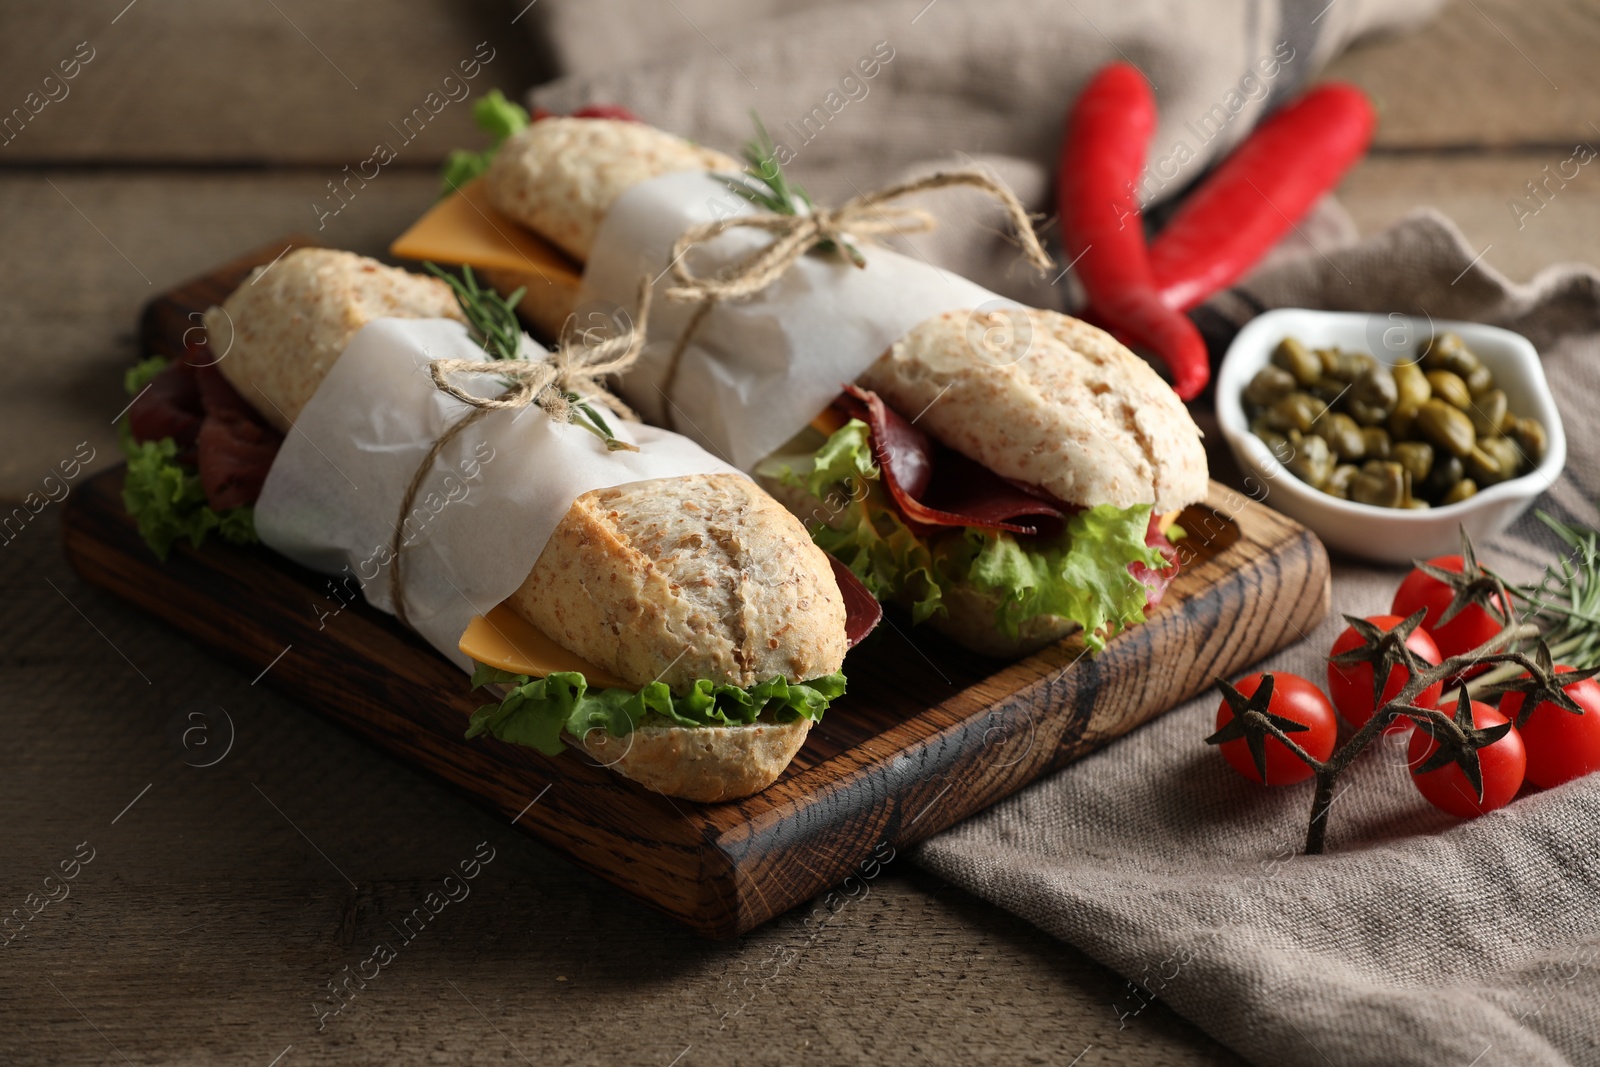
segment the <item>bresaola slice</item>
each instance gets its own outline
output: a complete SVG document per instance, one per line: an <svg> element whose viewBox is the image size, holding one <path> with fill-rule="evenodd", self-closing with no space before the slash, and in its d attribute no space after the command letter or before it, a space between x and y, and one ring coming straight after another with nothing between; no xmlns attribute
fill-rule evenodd
<svg viewBox="0 0 1600 1067"><path fill-rule="evenodd" d="M835 405L846 414L867 424L871 434L873 450L885 483L903 516L911 523L925 527L944 526L996 529L1026 535L1040 533L1042 522L1027 524L1011 520L1031 518L1058 521L1065 517L1066 508L1030 490L1010 484L966 456L939 445L886 404L877 394L848 383Z"/></svg>
<svg viewBox="0 0 1600 1067"><path fill-rule="evenodd" d="M136 441L143 442L172 438L179 451L179 462L193 463L193 448L200 430L204 412L194 367L182 360L169 366L154 378L130 405L127 416L130 431Z"/></svg>
<svg viewBox="0 0 1600 1067"><path fill-rule="evenodd" d="M855 574L834 556L829 554L829 560L846 609L845 626L848 646L853 648L873 630L882 617L882 606Z"/></svg>
<svg viewBox="0 0 1600 1067"><path fill-rule="evenodd" d="M1168 562L1168 566L1160 569L1151 568L1141 561L1130 563L1128 569L1133 578L1145 585L1148 591L1145 609L1147 612L1159 606L1168 587L1179 573L1179 553L1166 537L1161 525L1161 516L1152 513L1146 535L1146 544L1157 549Z"/></svg>
<svg viewBox="0 0 1600 1067"><path fill-rule="evenodd" d="M1002 478L967 456L935 442L882 400L876 393L850 384L834 404L840 411L867 424L882 478L905 519L914 527L956 526L1003 530L1026 536L1044 532L1041 527L1059 522L1079 508L1051 500L1037 492ZM1156 609L1179 570L1179 555L1164 534L1159 515L1151 514L1145 544L1157 549L1169 564L1157 569L1138 561L1128 564L1129 573L1148 589L1146 611ZM1038 517L1046 521L1027 526L1011 520ZM851 574L835 561L836 574Z"/></svg>
<svg viewBox="0 0 1600 1067"><path fill-rule="evenodd" d="M140 443L171 437L179 449L178 462L197 466L209 506L218 510L255 503L283 437L268 425L210 362L193 362L210 356L205 348L196 348L158 374L132 404L128 413L130 433Z"/></svg>
<svg viewBox="0 0 1600 1067"><path fill-rule="evenodd" d="M265 422L212 364L197 368L196 376L205 413L197 438L197 465L208 505L217 511L256 502L284 437Z"/></svg>

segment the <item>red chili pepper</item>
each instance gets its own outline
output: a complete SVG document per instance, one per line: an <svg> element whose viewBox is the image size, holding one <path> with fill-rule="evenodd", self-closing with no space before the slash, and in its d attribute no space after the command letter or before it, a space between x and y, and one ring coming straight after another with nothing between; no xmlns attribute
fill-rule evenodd
<svg viewBox="0 0 1600 1067"><path fill-rule="evenodd" d="M1186 311L1240 278L1363 156L1370 142L1376 118L1365 93L1345 83L1328 83L1315 88L1268 118L1192 193L1149 248L1149 260L1162 301L1175 310Z"/></svg>
<svg viewBox="0 0 1600 1067"><path fill-rule="evenodd" d="M1147 81L1134 66L1115 62L1096 73L1068 113L1057 188L1063 243L1089 298L1095 317L1128 344L1150 350L1168 366L1176 393L1187 401L1202 392L1210 376L1206 346L1192 322L1160 301L1148 256L1136 192L1156 119L1155 102Z"/></svg>

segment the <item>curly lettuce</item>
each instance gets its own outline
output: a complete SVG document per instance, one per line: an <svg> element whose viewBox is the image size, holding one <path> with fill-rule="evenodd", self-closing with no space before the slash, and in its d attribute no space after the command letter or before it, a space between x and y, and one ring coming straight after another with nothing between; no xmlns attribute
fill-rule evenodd
<svg viewBox="0 0 1600 1067"><path fill-rule="evenodd" d="M674 694L664 682L654 682L636 691L624 689L590 689L582 672L560 672L536 679L479 664L471 680L474 688L494 683L511 687L499 703L480 706L471 717L465 736L470 739L486 732L498 739L531 747L549 756L564 752L563 733L580 737L597 728L615 736L626 736L649 719L666 725L687 727L730 726L754 723L761 714L770 711L778 722L820 718L831 702L845 693L846 681L842 671L803 683L789 683L781 676L748 688L698 679L686 694Z"/></svg>
<svg viewBox="0 0 1600 1067"><path fill-rule="evenodd" d="M165 561L174 543L183 539L198 549L207 534L214 531L227 542L243 545L258 542L251 506L241 506L218 511L208 507L198 471L177 460L178 448L171 438L142 442L134 441L125 417L119 424L119 439L127 462L122 495L125 508L136 521L140 535L160 560ZM136 397L167 365L167 359L154 357L143 360L125 373L124 385L128 395Z"/></svg>
<svg viewBox="0 0 1600 1067"><path fill-rule="evenodd" d="M529 125L530 117L525 109L505 97L499 89L493 89L476 102L472 110L477 125L491 135L493 143L489 148L479 151L459 149L450 151L443 169L441 196L446 196L485 173L502 143Z"/></svg>
<svg viewBox="0 0 1600 1067"><path fill-rule="evenodd" d="M947 611L943 594L954 583L965 582L999 597L995 623L1014 639L1022 623L1041 615L1059 616L1081 625L1087 645L1096 650L1125 626L1143 621L1147 590L1127 569L1137 561L1158 569L1168 565L1157 549L1145 544L1151 509L1148 504L1125 508L1102 505L1072 513L1060 533L1049 537L1019 537L1008 532L970 528L945 528L923 537L908 527L883 484L871 450L870 428L854 418L834 432L814 451L773 456L757 470L788 488L806 492L818 505L802 517L817 544L851 569L875 596L908 604L915 623Z"/></svg>

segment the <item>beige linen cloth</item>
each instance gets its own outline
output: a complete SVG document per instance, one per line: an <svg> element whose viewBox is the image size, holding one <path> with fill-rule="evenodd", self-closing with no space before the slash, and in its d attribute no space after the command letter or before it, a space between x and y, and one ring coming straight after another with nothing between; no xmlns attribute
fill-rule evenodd
<svg viewBox="0 0 1600 1067"><path fill-rule="evenodd" d="M1600 1064L1600 778L1570 783L1468 824L1433 811L1406 779L1399 750L1379 745L1347 773L1332 813L1327 856L1300 858L1311 786L1264 790L1243 781L1206 745L1217 701L1208 695L922 846L915 860L1118 969L1130 985L1105 1011L1137 1028L1143 1005L1157 996L1259 1064L1401 1065ZM856 0L678 0L659 6L620 0L542 0L528 14L562 77L530 94L534 103L564 111L590 101L624 103L654 123L729 150L748 138L752 107L794 155L788 173L830 202L951 160L987 164L1045 214L1063 112L1085 79L1103 62L1127 57L1152 77L1162 109L1143 192L1153 206L1171 199L1267 110L1298 92L1318 67L1362 34L1412 26L1439 6L1434 0L1156 3L1148 0ZM1600 522L1600 274L1563 267L1516 286L1479 261L1449 221L1426 211L1356 246L1337 206L1327 202L1305 229L1316 252L1288 242L1269 266L1195 313L1217 354L1240 324L1266 307L1302 306L1478 319L1524 332L1543 353L1569 437L1568 471L1536 504L1566 521ZM988 203L958 191L930 197L942 228L902 247L1011 296L1045 307L1074 307L1071 281L1029 276ZM1340 615L1385 611L1400 573L1335 559L1333 616L1267 665L1319 679ZM1557 548L1530 513L1484 554L1515 577L1529 577ZM868 80L856 66L881 41L894 53Z"/></svg>

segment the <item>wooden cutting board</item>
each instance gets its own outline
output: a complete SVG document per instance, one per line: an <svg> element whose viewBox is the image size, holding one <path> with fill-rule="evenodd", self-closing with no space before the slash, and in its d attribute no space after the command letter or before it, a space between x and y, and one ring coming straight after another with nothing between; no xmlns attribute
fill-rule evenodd
<svg viewBox="0 0 1600 1067"><path fill-rule="evenodd" d="M597 874L709 937L735 936L848 879L871 881L884 858L953 824L1110 741L1310 631L1329 610L1329 570L1324 548L1305 528L1214 483L1208 501L1183 512L1189 560L1153 617L1090 657L1075 637L1012 664L982 659L893 613L844 664L851 690L819 723L785 776L763 794L733 803L698 805L647 792L573 750L554 758L492 739L464 740L467 717L484 700L467 690L467 676L390 617L358 602L342 608L328 581L261 547L240 549L212 540L198 550L178 546L163 564L146 548L120 502L121 468L91 478L65 505L63 536L67 556L83 578L148 611L297 701L456 787ZM222 299L251 269L303 241L284 240L159 297L144 312L146 350L177 355L197 312Z"/></svg>

